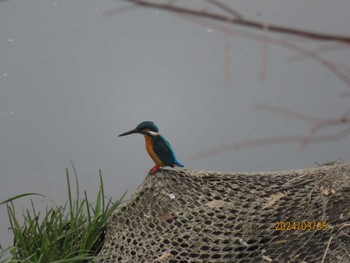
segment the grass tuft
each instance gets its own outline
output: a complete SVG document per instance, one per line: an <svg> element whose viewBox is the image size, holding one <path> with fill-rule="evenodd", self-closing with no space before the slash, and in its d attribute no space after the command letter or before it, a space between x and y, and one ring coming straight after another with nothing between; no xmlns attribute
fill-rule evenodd
<svg viewBox="0 0 350 263"><path fill-rule="evenodd" d="M20 262L27 263L31 262L42 263L46 263L87 262L95 257L100 250L103 244L105 232L105 227L107 220L122 202L126 192L118 199L114 203L111 199L105 200L102 175L101 170L99 170L99 190L95 202L89 202L86 190L82 198L80 195L77 172L73 164L71 162L75 181L75 191L76 195L74 199L71 187L70 174L67 167L66 172L68 201L62 206L55 205L48 209L43 214L37 210L31 199L31 209L26 209L20 217L16 214L14 201L20 198L36 195L44 196L36 193L26 193L9 198L0 204L6 204L10 223L10 228L14 236L14 245L8 249L10 256L8 259L2 259L6 255L7 251L0 248L0 263Z"/></svg>

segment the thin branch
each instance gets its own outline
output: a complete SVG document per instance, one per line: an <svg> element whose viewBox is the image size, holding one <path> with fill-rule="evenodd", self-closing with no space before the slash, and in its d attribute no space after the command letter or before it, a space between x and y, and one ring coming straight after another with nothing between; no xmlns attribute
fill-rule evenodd
<svg viewBox="0 0 350 263"><path fill-rule="evenodd" d="M283 107L273 105L269 104L261 103L257 103L256 105L255 103L255 108L260 110L264 110L276 113L281 114L300 120L313 124L318 123L322 121L322 119L306 114L290 110Z"/></svg>
<svg viewBox="0 0 350 263"><path fill-rule="evenodd" d="M135 3L131 3L131 4L111 10L105 12L105 15L108 16L114 15L128 11L130 11L140 7L139 5ZM165 4L169 6L170 6L178 0L168 0Z"/></svg>
<svg viewBox="0 0 350 263"><path fill-rule="evenodd" d="M307 49L299 45L288 41L284 39L278 39L267 36L263 34L254 33L241 30L235 30L221 24L204 20L200 20L196 19L195 20L193 16L179 15L184 19L198 23L202 25L209 26L218 30L222 32L238 35L258 41L264 40L271 44L277 45L303 54L315 60L322 65L332 72L338 77L350 88L350 77L331 62L328 60L318 55L317 53ZM350 92L344 92L341 96L349 96Z"/></svg>
<svg viewBox="0 0 350 263"><path fill-rule="evenodd" d="M265 24L259 21L244 19L228 17L224 15L191 9L182 7L164 4L145 1L146 0L122 0L124 1L133 3L144 7L160 9L180 14L184 14L206 18L222 22L224 22L236 25L248 27L261 30L264 30ZM269 27L269 31L279 33L294 35L301 37L317 40L326 40L337 41L346 43L350 43L350 36L321 33L293 28L283 26L279 25L275 25L271 24Z"/></svg>
<svg viewBox="0 0 350 263"><path fill-rule="evenodd" d="M314 52L318 54L330 51L333 51L343 49L349 49L350 47L348 44L340 43L332 43L325 45L321 45L315 48L309 49ZM290 56L286 58L287 63L290 63L302 60L309 58L305 56L300 54L296 54Z"/></svg>
<svg viewBox="0 0 350 263"><path fill-rule="evenodd" d="M218 7L226 12L230 14L234 17L241 20L244 20L243 16L237 11L221 2L216 0L205 0L208 2Z"/></svg>
<svg viewBox="0 0 350 263"><path fill-rule="evenodd" d="M350 224L343 224L339 229L339 231L344 228L346 227L350 227Z"/></svg>
<svg viewBox="0 0 350 263"><path fill-rule="evenodd" d="M104 14L107 16L115 15L121 13L133 10L137 8L139 8L139 6L135 4L131 4L118 8L111 10L105 12Z"/></svg>
<svg viewBox="0 0 350 263"><path fill-rule="evenodd" d="M346 65L343 64L335 61L333 62L334 61L329 61L333 64L338 68L344 72L345 74L350 75L350 66Z"/></svg>
<svg viewBox="0 0 350 263"><path fill-rule="evenodd" d="M333 237L332 235L329 239L325 252L322 258L322 259L321 263L324 263L325 261L326 256L330 246L331 242L333 238Z"/></svg>
<svg viewBox="0 0 350 263"><path fill-rule="evenodd" d="M315 59L316 60L335 74L342 80L346 83L346 85L350 87L350 80L349 76L340 70L332 63L328 60L323 58L317 54L317 53L302 47L290 42L282 40L286 47L296 50L303 53L311 58Z"/></svg>
<svg viewBox="0 0 350 263"><path fill-rule="evenodd" d="M223 16L218 14L208 13L205 11L199 11L176 6L169 4L170 3L162 4L154 3L142 0L122 0L124 1L133 3L143 7L156 8L171 11L183 17L187 17L188 20L194 20L193 17L210 18L214 20L226 22L266 30L266 26L272 32L278 32L301 36L312 39L327 40L334 40L347 43L350 43L350 37L324 34L293 29L261 23L255 22L252 24L256 26L251 26L252 23L246 20L235 19ZM287 41L283 39L274 39L265 35L261 36L253 33L237 30L230 29L221 25L216 25L216 27L223 32L231 32L231 34L235 33L248 38L267 41L271 44L275 44L301 53L317 61L340 78L342 80L350 87L350 77L336 66L328 60L321 57L316 52L307 49L301 46ZM349 96L350 92L346 91L341 94L341 96ZM205 19L200 22L204 24ZM210 23L212 27L214 23ZM244 22L244 23L237 22L239 21Z"/></svg>
<svg viewBox="0 0 350 263"><path fill-rule="evenodd" d="M261 58L260 79L262 80L266 79L267 74L267 70L268 52L268 45L269 43L267 37L268 39L268 28L267 25L264 31L265 35L262 39L261 42Z"/></svg>
<svg viewBox="0 0 350 263"><path fill-rule="evenodd" d="M302 148L305 147L314 136L317 132L324 128L339 125L347 125L350 123L350 119L346 116L342 115L344 116L340 118L332 118L323 120L313 125L309 131L309 132L304 138L301 142L301 146Z"/></svg>
<svg viewBox="0 0 350 263"><path fill-rule="evenodd" d="M212 156L223 153L224 152L236 150L244 148L261 146L266 145L278 144L287 143L297 143L303 140L305 135L283 135L279 136L276 136L261 138L250 139L242 141L228 143L215 147L205 150L200 151L191 157L192 162L201 158ZM317 143L335 141L345 137L350 134L350 126L336 133L323 135L315 136L311 139L309 143Z"/></svg>
<svg viewBox="0 0 350 263"><path fill-rule="evenodd" d="M350 254L347 250L347 249L343 247L343 246L339 244L342 249L344 250L350 260ZM340 260L339 262L341 262ZM343 255L343 257L344 257L344 256Z"/></svg>
<svg viewBox="0 0 350 263"><path fill-rule="evenodd" d="M350 108L346 110L342 116L338 118L321 119L305 114L290 110L283 107L276 106L268 104L256 104L257 109L265 110L281 114L300 120L307 122L312 124L312 126L308 133L304 137L301 141L301 148L305 147L314 136L317 132L324 128L333 126L344 125L348 125L350 122Z"/></svg>

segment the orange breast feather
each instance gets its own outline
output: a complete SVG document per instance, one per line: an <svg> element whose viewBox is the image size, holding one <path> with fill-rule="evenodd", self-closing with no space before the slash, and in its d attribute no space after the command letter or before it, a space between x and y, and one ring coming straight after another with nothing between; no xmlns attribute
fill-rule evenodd
<svg viewBox="0 0 350 263"><path fill-rule="evenodd" d="M164 166L164 164L156 155L153 150L153 144L151 138L152 137L146 136L145 135L146 149L149 155L155 163L159 166Z"/></svg>

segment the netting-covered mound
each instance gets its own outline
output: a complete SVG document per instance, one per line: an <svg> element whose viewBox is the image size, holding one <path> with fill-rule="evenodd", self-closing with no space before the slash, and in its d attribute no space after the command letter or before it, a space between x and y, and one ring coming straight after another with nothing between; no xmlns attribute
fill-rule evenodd
<svg viewBox="0 0 350 263"><path fill-rule="evenodd" d="M163 170L155 175L148 175L142 184L125 204L111 218L108 224L105 242L96 261L101 262L308 262L350 262L350 164L336 164L311 169L261 173L229 173L192 171L188 170L176 171Z"/></svg>

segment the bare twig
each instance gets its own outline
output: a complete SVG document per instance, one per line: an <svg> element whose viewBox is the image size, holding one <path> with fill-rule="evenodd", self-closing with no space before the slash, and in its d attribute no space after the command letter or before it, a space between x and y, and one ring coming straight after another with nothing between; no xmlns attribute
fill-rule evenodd
<svg viewBox="0 0 350 263"><path fill-rule="evenodd" d="M349 259L350 259L350 254L347 249L343 247L343 246L339 244L339 245L345 252ZM343 258L345 256L344 254ZM341 262L340 260L339 262Z"/></svg>
<svg viewBox="0 0 350 263"><path fill-rule="evenodd" d="M114 15L128 11L135 10L133 9L139 8L139 6L134 4L131 4L118 8L111 10L105 12L105 15L108 16Z"/></svg>
<svg viewBox="0 0 350 263"><path fill-rule="evenodd" d="M264 80L266 77L267 73L267 69L268 51L268 40L267 35L269 30L267 24L265 28L264 27L264 32L265 36L262 38L261 43L261 66L260 79Z"/></svg>
<svg viewBox="0 0 350 263"><path fill-rule="evenodd" d="M350 36L331 35L306 31L273 25L268 25L265 23L249 20L224 16L220 14L210 13L203 11L176 6L168 3L159 3L142 0L122 0L124 1L133 3L137 5L152 8L156 8L173 12L183 16L188 15L187 18L191 17L208 18L217 21L260 29L266 31L267 27L270 32L279 32L317 40L333 40L350 44ZM276 39L265 35L267 34L260 35L249 32L234 30L224 26L211 23L211 25L226 33L230 32L231 34L235 33L245 37L254 39L266 43L275 44L298 52L315 60L332 72L345 82L350 88L350 77L327 59L320 57L316 51L309 50L301 46L283 39ZM346 96L350 95L350 92L345 92L341 95ZM228 11L228 6L221 7ZM214 3L220 3L218 0ZM200 23L203 23L203 18Z"/></svg>
<svg viewBox="0 0 350 263"><path fill-rule="evenodd" d="M331 63L332 63L337 67L348 75L350 75L350 66L342 64L343 63L335 62L331 61Z"/></svg>
<svg viewBox="0 0 350 263"><path fill-rule="evenodd" d="M313 137L317 132L324 128L333 126L342 125L348 125L350 122L350 108L340 117L338 118L320 119L312 116L290 110L282 107L266 104L256 104L256 108L266 110L277 113L281 114L301 120L312 124L313 125L308 133L304 137L301 143L302 148L308 144L308 143Z"/></svg>
<svg viewBox="0 0 350 263"><path fill-rule="evenodd" d="M303 250L304 248L305 247L301 246L300 247L293 252L292 252L290 256L291 260L293 260L294 256L298 254L300 250ZM313 237L317 231L313 231L309 238L305 241L305 244L307 244Z"/></svg>
<svg viewBox="0 0 350 263"><path fill-rule="evenodd" d="M144 7L161 9L164 10L177 13L184 14L201 17L232 24L242 26L263 30L265 24L259 21L251 20L246 19L234 18L219 14L187 8L159 3L142 0L124 0ZM342 35L337 35L325 33L321 33L293 28L277 25L270 24L268 29L272 32L288 34L311 39L318 40L328 40L342 42L346 43L350 43L350 36Z"/></svg>
<svg viewBox="0 0 350 263"><path fill-rule="evenodd" d="M348 44L340 43L329 43L331 44L321 45L315 48L309 49L318 54L330 51L333 51L341 49L346 49L350 48L350 47ZM302 60L309 58L301 54L296 54L290 56L286 58L287 63L294 62Z"/></svg>
<svg viewBox="0 0 350 263"><path fill-rule="evenodd" d="M313 137L317 132L326 127L334 126L339 125L348 125L350 122L350 118L349 120L348 116L344 116L346 117L337 118L333 118L320 121L314 124L312 128L309 131L309 132L304 138L301 142L301 146L303 147L307 145L308 143Z"/></svg>
<svg viewBox="0 0 350 263"><path fill-rule="evenodd" d="M256 109L269 111L272 112L281 114L303 121L307 122L312 124L321 122L323 120L322 119L309 115L302 113L290 110L283 107L273 105L269 104L262 103L258 103L255 105Z"/></svg>
<svg viewBox="0 0 350 263"><path fill-rule="evenodd" d="M261 146L264 145L278 144L287 143L294 143L302 141L305 135L282 135L280 136L275 136L262 138L258 138L250 139L242 141L227 143L216 147L210 148L212 149L203 150L192 156L192 161L197 160L201 158L207 157L223 153L223 152L236 150L244 148ZM323 135L315 136L308 143L316 143L333 141L338 140L347 136L350 134L350 127L347 128L335 133Z"/></svg>
<svg viewBox="0 0 350 263"><path fill-rule="evenodd" d="M234 17L240 20L242 20L244 19L242 15L237 11L221 2L216 0L205 0L208 2L220 8L230 14Z"/></svg>
<svg viewBox="0 0 350 263"><path fill-rule="evenodd" d="M350 86L350 79L348 75L344 73L340 70L332 63L328 60L318 55L317 52L314 52L303 47L302 47L290 42L282 40L283 41L279 43L284 43L285 47L288 47L289 49L293 49L305 54L306 55L314 59L327 68L345 82L347 86Z"/></svg>
<svg viewBox="0 0 350 263"><path fill-rule="evenodd" d="M343 224L339 229L339 231L344 228L346 227L350 227L350 224Z"/></svg>
<svg viewBox="0 0 350 263"><path fill-rule="evenodd" d="M333 236L331 236L329 240L324 254L321 262L322 263L326 262L325 261L326 256L328 252L330 244L333 238Z"/></svg>
<svg viewBox="0 0 350 263"><path fill-rule="evenodd" d="M307 202L303 210L303 213L302 215L303 217L312 199L312 195L313 193L316 189L316 188L320 186L321 182L324 182L325 178L329 175L327 174L320 180L316 180L318 181L314 186L308 195L308 197L309 197ZM323 215L325 212L326 211L323 211Z"/></svg>
<svg viewBox="0 0 350 263"><path fill-rule="evenodd" d="M277 45L297 52L309 57L313 59L319 63L324 66L342 80L350 88L350 76L342 71L330 61L318 55L317 52L314 52L305 48L300 45L290 42L284 39L279 39L267 36L266 34L261 34L249 32L241 30L235 30L221 24L204 20L197 20L190 16L186 16L182 15L183 18L187 20L196 22L200 24L214 28L223 32L241 36L247 38L252 39L258 41L262 41L262 40L266 41L271 44ZM347 96L349 94L344 92L343 96Z"/></svg>
<svg viewBox="0 0 350 263"><path fill-rule="evenodd" d="M263 39L271 44L277 45L299 52L316 60L325 66L339 77L350 87L350 77L346 74L340 71L336 66L326 59L319 56L317 52L313 52L299 45L287 41L283 39L277 39L264 35L238 30L234 30L216 23L203 20L197 20L190 16L181 16L185 19L199 23L205 26L210 26L210 27L221 31L227 34L238 35L256 40L261 40ZM294 136L280 136L268 138L254 139L244 141L225 145L201 152L193 156L194 160L205 156L209 156L236 149L237 148L242 148L279 143L290 143L301 142L305 140L305 136L298 135ZM291 117L305 121L314 125L318 125L325 122L330 126L337 125L344 122L344 117L340 118L335 121L324 120L316 117L275 106L259 104L258 107L287 115ZM346 137L350 132L350 128L347 128L337 133L319 136L309 141L313 143L331 141ZM349 114L345 114L342 116L347 116Z"/></svg>

